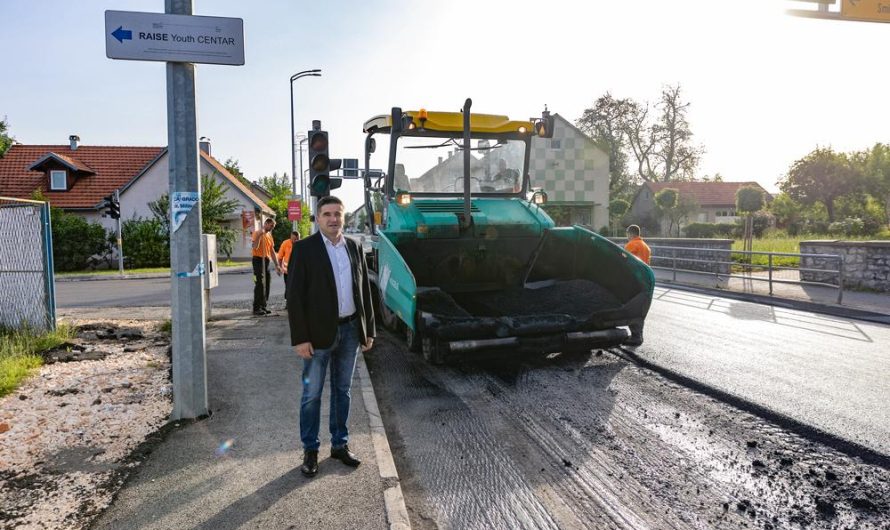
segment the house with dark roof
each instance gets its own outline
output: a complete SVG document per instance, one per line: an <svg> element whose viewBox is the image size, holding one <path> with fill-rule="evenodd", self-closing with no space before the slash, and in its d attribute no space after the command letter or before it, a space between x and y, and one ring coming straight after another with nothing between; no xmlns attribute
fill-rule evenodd
<svg viewBox="0 0 890 530"><path fill-rule="evenodd" d="M629 213L631 218L638 219L648 216L655 216L656 207L654 197L660 191L667 188L677 189L681 197L692 198L699 208L687 222L718 223L733 223L739 219L735 207L736 192L742 187L753 186L762 190L765 202L771 198L770 194L756 182L698 182L676 181L674 182L648 182L642 185L633 199ZM666 225L661 228L666 230Z"/></svg>
<svg viewBox="0 0 890 530"><path fill-rule="evenodd" d="M115 221L102 217L103 198L116 191L120 192L121 216L123 220L139 217L153 217L148 205L169 191L168 154L166 147L98 146L80 145L79 137L71 135L68 145L33 145L13 144L0 161L0 196L28 199L38 190L53 206L101 224L107 229L115 229ZM214 178L225 186L227 198L238 200L239 206L224 224L242 234L236 241L232 258L249 258L251 254L248 226L249 221L259 224L267 217L274 216L274 211L249 188L232 175L223 165L210 155L210 142L201 142L200 173Z"/></svg>

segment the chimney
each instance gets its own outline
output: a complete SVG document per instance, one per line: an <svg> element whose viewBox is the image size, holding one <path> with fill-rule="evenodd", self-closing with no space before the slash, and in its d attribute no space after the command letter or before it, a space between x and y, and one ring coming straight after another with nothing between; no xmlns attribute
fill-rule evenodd
<svg viewBox="0 0 890 530"><path fill-rule="evenodd" d="M438 159L438 164L441 165L443 161L443 157L441 156L439 156Z"/></svg>
<svg viewBox="0 0 890 530"><path fill-rule="evenodd" d="M211 154L211 146L210 139L206 137L201 137L199 141L199 146L200 150L207 154L209 157Z"/></svg>
<svg viewBox="0 0 890 530"><path fill-rule="evenodd" d="M79 136L75 135L71 135L69 136L70 148L73 152L74 151L78 149L80 139Z"/></svg>

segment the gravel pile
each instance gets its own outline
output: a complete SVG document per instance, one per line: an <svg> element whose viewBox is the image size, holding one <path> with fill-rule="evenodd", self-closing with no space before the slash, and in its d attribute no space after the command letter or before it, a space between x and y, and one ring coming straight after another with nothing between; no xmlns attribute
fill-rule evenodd
<svg viewBox="0 0 890 530"><path fill-rule="evenodd" d="M0 400L0 527L31 528L83 528L98 513L108 505L132 463L126 459L145 438L166 423L172 408L172 388L169 380L168 337L156 331L159 322L119 321L115 322L73 321L74 325L85 326L77 338L64 348L46 354L47 363L15 392Z"/></svg>

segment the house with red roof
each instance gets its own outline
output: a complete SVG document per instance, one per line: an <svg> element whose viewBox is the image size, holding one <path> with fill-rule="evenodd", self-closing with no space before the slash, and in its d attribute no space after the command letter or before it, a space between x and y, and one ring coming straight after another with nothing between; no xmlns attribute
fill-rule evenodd
<svg viewBox="0 0 890 530"><path fill-rule="evenodd" d="M166 147L101 146L81 145L79 137L72 134L67 145L35 145L13 144L0 160L0 196L30 199L37 190L54 206L101 224L107 229L115 229L115 220L102 217L103 198L119 190L122 220L138 217L148 218L153 217L148 205L169 191L168 154ZM256 223L274 215L274 211L248 187L231 174L223 165L211 156L209 142L201 142L200 173L214 178L226 187L226 198L238 200L239 206L224 224L242 234L236 241L232 258L251 258L251 247L244 219L249 219Z"/></svg>
<svg viewBox="0 0 890 530"><path fill-rule="evenodd" d="M756 182L718 182L676 181L674 182L648 182L642 185L635 196L629 212L631 218L640 219L649 216L656 217L656 210L654 197L660 191L667 188L677 189L681 197L691 198L698 204L698 210L684 224L696 222L709 223L734 223L738 218L735 205L736 193L742 187L753 186L762 190L765 202L771 198L770 194ZM666 224L662 228L663 232L667 228Z"/></svg>

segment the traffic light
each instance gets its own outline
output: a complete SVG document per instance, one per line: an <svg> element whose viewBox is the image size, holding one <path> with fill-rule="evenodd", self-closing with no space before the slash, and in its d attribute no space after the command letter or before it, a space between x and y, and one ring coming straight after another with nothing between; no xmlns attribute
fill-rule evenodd
<svg viewBox="0 0 890 530"><path fill-rule="evenodd" d="M308 147L310 194L316 197L323 197L329 195L331 190L340 187L342 179L338 177L331 177L330 173L340 168L342 159L330 159L328 151L329 145L327 131L320 130L320 122L313 122L314 129L308 133Z"/></svg>
<svg viewBox="0 0 890 530"><path fill-rule="evenodd" d="M120 219L120 205L117 193L112 194L104 198L102 206L105 210L102 216L110 217L113 219Z"/></svg>

